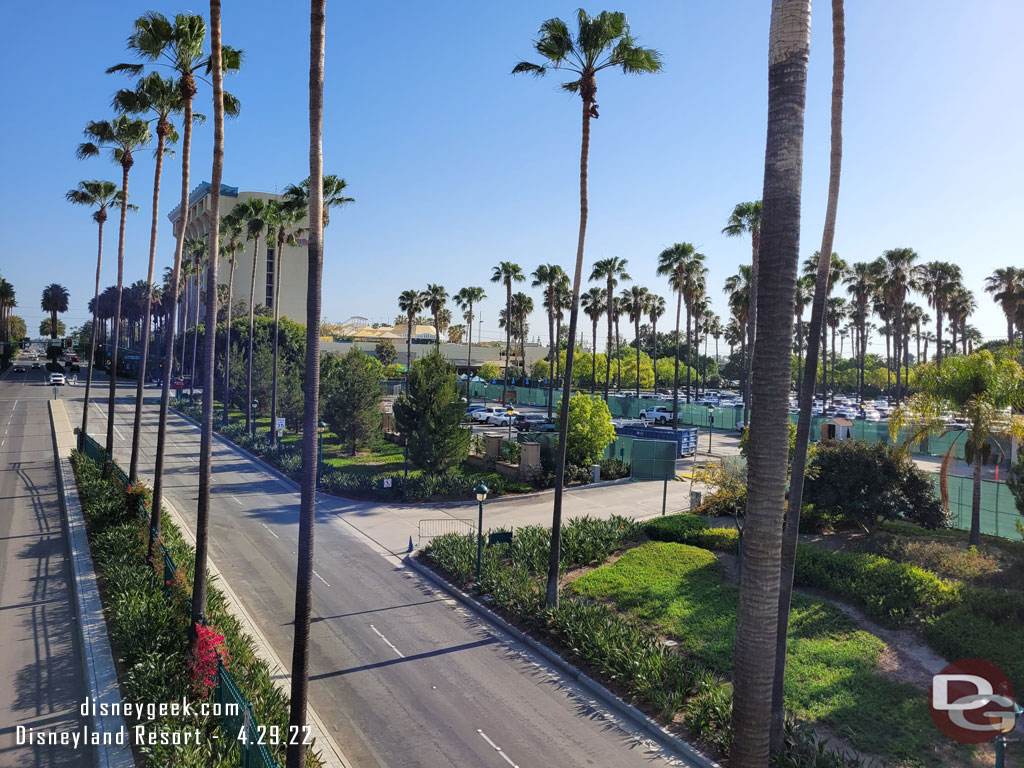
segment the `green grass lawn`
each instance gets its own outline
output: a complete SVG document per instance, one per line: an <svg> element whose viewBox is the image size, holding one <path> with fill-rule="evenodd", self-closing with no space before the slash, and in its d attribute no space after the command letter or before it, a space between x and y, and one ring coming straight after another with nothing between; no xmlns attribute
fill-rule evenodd
<svg viewBox="0 0 1024 768"><path fill-rule="evenodd" d="M801 719L823 723L850 739L857 748L911 765L928 765L925 756L939 736L928 713L927 695L912 686L891 682L878 671L877 662L885 644L873 634L856 629L843 613L825 601L795 595L791 615L785 690L787 706ZM618 610L636 617L679 642L681 649L723 675L731 676L739 590L722 582L721 566L714 555L706 550L675 543L649 542L625 553L616 563L598 568L573 582L570 589L579 594L613 603Z"/></svg>
<svg viewBox="0 0 1024 768"><path fill-rule="evenodd" d="M324 463L335 467L342 467L357 474L375 474L403 471L404 457L402 447L383 441L371 451L361 450L354 457L349 455L348 447L341 445L336 434L328 430L323 433ZM298 446L301 442L301 431L286 431L280 439L283 446L293 445ZM257 433L270 431L271 420L269 416L257 416L255 420ZM229 408L229 422L245 424L245 413L241 409ZM216 400L214 407L217 426L223 404ZM416 474L411 468L410 475Z"/></svg>

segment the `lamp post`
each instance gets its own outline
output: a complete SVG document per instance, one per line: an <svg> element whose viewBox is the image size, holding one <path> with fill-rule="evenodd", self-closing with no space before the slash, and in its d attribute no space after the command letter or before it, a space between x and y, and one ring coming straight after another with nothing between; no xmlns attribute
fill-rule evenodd
<svg viewBox="0 0 1024 768"><path fill-rule="evenodd" d="M254 397L251 403L253 414L251 421L251 436L255 439L256 431L256 411L259 407L259 403L258 399Z"/></svg>
<svg viewBox="0 0 1024 768"><path fill-rule="evenodd" d="M475 489L475 493L478 504L477 554L476 555L476 582L478 586L481 577L482 555L482 546L483 504L486 499L489 490L482 481Z"/></svg>
<svg viewBox="0 0 1024 768"><path fill-rule="evenodd" d="M711 455L712 449L712 444L714 421L714 415L715 407L709 404L708 409L709 423L709 445L708 454Z"/></svg>
<svg viewBox="0 0 1024 768"><path fill-rule="evenodd" d="M316 478L316 485L318 489L321 484L322 478L323 452L323 434L326 429L326 424L322 420L317 423L318 443L318 452Z"/></svg>
<svg viewBox="0 0 1024 768"><path fill-rule="evenodd" d="M514 409L510 405L507 409L508 431L508 442L511 442L511 437L513 417L515 413Z"/></svg>

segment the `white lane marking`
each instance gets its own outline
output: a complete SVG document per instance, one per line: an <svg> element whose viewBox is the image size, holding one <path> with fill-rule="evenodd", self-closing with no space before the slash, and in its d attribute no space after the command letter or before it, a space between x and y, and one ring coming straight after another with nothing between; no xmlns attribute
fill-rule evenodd
<svg viewBox="0 0 1024 768"><path fill-rule="evenodd" d="M122 441L126 440L125 439L123 435L120 431L116 425L115 424L114 429L114 430Z"/></svg>
<svg viewBox="0 0 1024 768"><path fill-rule="evenodd" d="M233 498L240 506L244 506L242 502L233 494L231 494L231 498Z"/></svg>
<svg viewBox="0 0 1024 768"><path fill-rule="evenodd" d="M0 447L4 447L2 446L4 445L6 441L5 439L1 441L0 442Z"/></svg>
<svg viewBox="0 0 1024 768"><path fill-rule="evenodd" d="M477 733L492 747L493 747L506 762L514 768L520 768L507 754L503 752L501 748L481 730L477 728Z"/></svg>
<svg viewBox="0 0 1024 768"><path fill-rule="evenodd" d="M190 456L186 457L193 463L196 463L194 458Z"/></svg>
<svg viewBox="0 0 1024 768"><path fill-rule="evenodd" d="M274 537L279 539L280 537L275 533L264 523L261 525Z"/></svg>
<svg viewBox="0 0 1024 768"><path fill-rule="evenodd" d="M394 646L383 634L379 632L373 624L369 624L370 628L401 658L405 658L405 655Z"/></svg>
<svg viewBox="0 0 1024 768"><path fill-rule="evenodd" d="M314 570L313 569L313 573L323 584L324 582L325 586L330 587L330 584L318 573Z"/></svg>

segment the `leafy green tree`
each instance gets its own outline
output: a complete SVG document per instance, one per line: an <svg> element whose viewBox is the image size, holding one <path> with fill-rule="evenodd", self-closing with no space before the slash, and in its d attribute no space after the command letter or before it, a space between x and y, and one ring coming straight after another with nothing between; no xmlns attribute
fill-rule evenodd
<svg viewBox="0 0 1024 768"><path fill-rule="evenodd" d="M327 424L349 448L350 455L355 455L358 442L365 442L380 433L381 425L381 412L380 407L383 367L379 361L354 347L344 356L326 355L321 358L321 414Z"/></svg>
<svg viewBox="0 0 1024 768"><path fill-rule="evenodd" d="M481 364L477 372L477 375L486 382L490 382L498 377L500 373L499 367L493 362L488 361Z"/></svg>
<svg viewBox="0 0 1024 768"><path fill-rule="evenodd" d="M390 380L395 380L402 379L405 374L405 370L399 363L391 363L384 368L384 378Z"/></svg>
<svg viewBox="0 0 1024 768"><path fill-rule="evenodd" d="M468 454L471 432L462 428L464 409L453 368L436 352L414 362L408 374L407 393L399 396L394 405L395 418L398 431L407 441L410 457L415 465L429 474L442 474L459 466Z"/></svg>
<svg viewBox="0 0 1024 768"><path fill-rule="evenodd" d="M607 402L601 399L582 393L576 393L570 398L568 412L568 426L566 450L566 461L570 464L586 467L595 463L599 460L605 448L615 440L615 432Z"/></svg>
<svg viewBox="0 0 1024 768"><path fill-rule="evenodd" d="M53 339L63 336L66 332L65 324L62 320L57 320L55 325L51 318L46 318L40 322L39 333L42 336L48 336Z"/></svg>
<svg viewBox="0 0 1024 768"><path fill-rule="evenodd" d="M8 318L10 340L15 341L19 340L27 336L27 327L24 319L17 315L11 314Z"/></svg>
<svg viewBox="0 0 1024 768"><path fill-rule="evenodd" d="M387 367L396 362L397 356L397 351L392 341L385 339L377 342L374 350L376 358L382 366Z"/></svg>
<svg viewBox="0 0 1024 768"><path fill-rule="evenodd" d="M803 499L817 511L855 523L869 532L874 531L880 519L888 520L905 519L931 529L948 526L948 516L941 503L935 496L933 483L928 473L920 469L906 453L893 446L856 440L831 440L819 443L809 463Z"/></svg>
<svg viewBox="0 0 1024 768"><path fill-rule="evenodd" d="M540 381L548 378L550 371L550 365L548 361L543 359L537 359L531 367L530 374L532 379Z"/></svg>
<svg viewBox="0 0 1024 768"><path fill-rule="evenodd" d="M956 356L922 365L916 369L913 384L918 392L894 411L889 420L890 435L895 441L901 429L909 429L909 435L903 444L905 450L927 435L958 431L964 435L964 459L973 466L973 485L970 545L980 546L980 518L982 467L992 453L996 437L1024 438L1024 416L1008 411L1024 407L1024 368L1009 355L980 351L968 356ZM948 500L947 481L948 468L956 440L954 440L942 464L940 479L943 502ZM946 426L949 412L964 420L966 427L951 430Z"/></svg>

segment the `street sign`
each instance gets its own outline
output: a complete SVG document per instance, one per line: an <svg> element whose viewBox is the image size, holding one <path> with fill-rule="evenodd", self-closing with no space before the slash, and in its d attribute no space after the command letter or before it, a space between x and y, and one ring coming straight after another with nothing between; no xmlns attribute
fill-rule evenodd
<svg viewBox="0 0 1024 768"><path fill-rule="evenodd" d="M279 438L283 437L283 431L282 429L278 429L277 432L277 437Z"/></svg>
<svg viewBox="0 0 1024 768"><path fill-rule="evenodd" d="M275 427L279 433L286 428L286 419L283 417L276 417L276 423Z"/></svg>
<svg viewBox="0 0 1024 768"><path fill-rule="evenodd" d="M385 488L392 488L392 478L386 478L382 479L382 487Z"/></svg>

